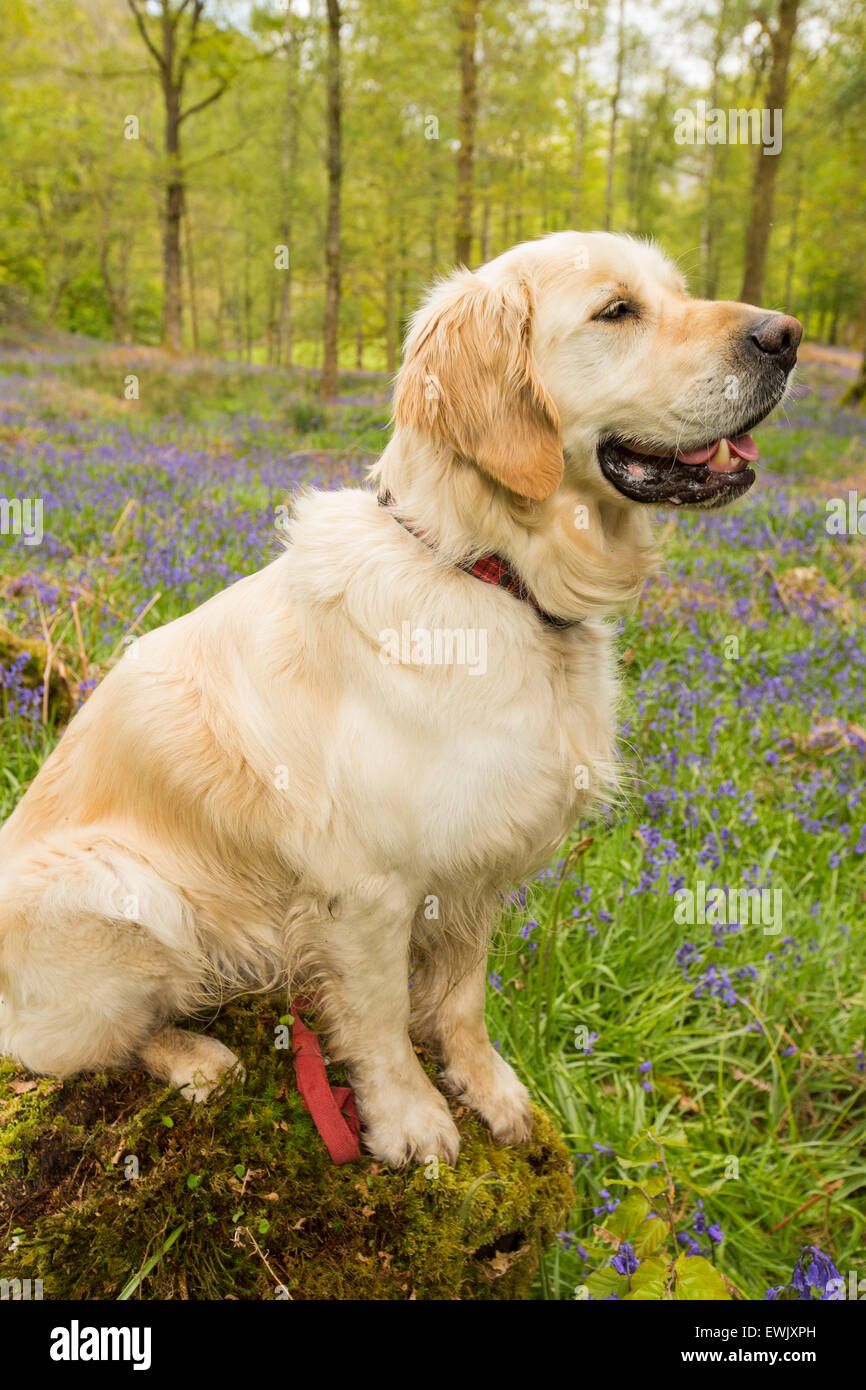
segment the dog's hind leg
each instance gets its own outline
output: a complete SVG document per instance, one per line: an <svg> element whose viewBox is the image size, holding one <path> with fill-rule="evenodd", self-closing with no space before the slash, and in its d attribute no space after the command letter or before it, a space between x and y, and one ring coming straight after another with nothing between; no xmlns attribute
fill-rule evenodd
<svg viewBox="0 0 866 1390"><path fill-rule="evenodd" d="M154 1077L181 1091L191 1100L204 1101L234 1073L241 1080L245 1075L243 1067L233 1052L218 1040L172 1026L166 1026L161 1029L144 1045L139 1048L139 1057Z"/></svg>
<svg viewBox="0 0 866 1390"><path fill-rule="evenodd" d="M26 858L4 864L0 873L0 1050L31 1071L62 1077L117 1066L134 1065L142 1050L169 1019L188 1011L188 1001L195 997L201 971L191 910L181 894L141 859L104 840L76 841L71 838L36 846Z"/></svg>

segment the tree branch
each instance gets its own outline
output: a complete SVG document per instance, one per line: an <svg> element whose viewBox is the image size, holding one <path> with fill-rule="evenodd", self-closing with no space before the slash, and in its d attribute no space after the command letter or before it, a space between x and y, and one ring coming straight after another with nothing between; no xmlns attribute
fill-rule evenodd
<svg viewBox="0 0 866 1390"><path fill-rule="evenodd" d="M214 91L201 101L181 112L178 119L178 125L189 117L201 111L221 97L228 87L228 82L222 82Z"/></svg>
<svg viewBox="0 0 866 1390"><path fill-rule="evenodd" d="M256 132L251 131L246 134L234 145L212 151L200 158L184 162L183 167L184 178L189 170L236 152L249 142Z"/></svg>
<svg viewBox="0 0 866 1390"><path fill-rule="evenodd" d="M160 74L165 72L165 60L153 43L147 31L142 14L138 7L138 0L127 0L128 5L134 17L142 39L156 61Z"/></svg>
<svg viewBox="0 0 866 1390"><path fill-rule="evenodd" d="M198 28L203 9L204 0L195 0L195 6L191 18L188 41L179 61L177 80L178 88L182 89L185 78L185 74L190 61L193 49L199 40ZM189 1L184 0L183 6L178 12L178 18Z"/></svg>

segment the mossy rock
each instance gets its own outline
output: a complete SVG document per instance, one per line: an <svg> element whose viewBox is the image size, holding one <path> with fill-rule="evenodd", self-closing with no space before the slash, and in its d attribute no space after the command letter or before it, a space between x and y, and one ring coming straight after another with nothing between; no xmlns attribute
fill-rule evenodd
<svg viewBox="0 0 866 1390"><path fill-rule="evenodd" d="M29 689L42 691L45 683L45 671L48 655L45 642L34 638L24 639L0 623L0 667L9 666L24 655L28 658L20 673L21 683ZM48 676L48 710L57 725L65 724L71 716L73 705L73 695L62 654L55 651L52 655L52 661Z"/></svg>
<svg viewBox="0 0 866 1390"><path fill-rule="evenodd" d="M367 1158L334 1168L295 1087L291 1050L273 1045L285 1000L257 998L238 1001L221 1013L212 1030L246 1063L247 1079L197 1107L138 1072L93 1075L62 1083L28 1076L0 1061L0 1279L42 1279L45 1299L325 1299L518 1299L529 1297L542 1250L564 1223L572 1201L569 1156L548 1115L536 1109L533 1141L526 1148L496 1148L480 1121L460 1107L454 1111L463 1142L457 1167L389 1169Z"/></svg>

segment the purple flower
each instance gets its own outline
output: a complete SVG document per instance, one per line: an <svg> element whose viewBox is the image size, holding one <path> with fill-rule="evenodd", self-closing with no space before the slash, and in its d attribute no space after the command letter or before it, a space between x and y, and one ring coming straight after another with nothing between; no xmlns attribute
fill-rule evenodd
<svg viewBox="0 0 866 1390"><path fill-rule="evenodd" d="M616 1209L619 1204L619 1199L612 1198L607 1188L603 1187L599 1190L599 1196L605 1199L604 1204L593 1209L593 1214L597 1216L604 1212L611 1213Z"/></svg>
<svg viewBox="0 0 866 1390"><path fill-rule="evenodd" d="M792 1276L791 1285L797 1292L801 1300L812 1300L812 1289L817 1290L820 1301L831 1301L844 1298L844 1285L838 1270L828 1256L815 1246L803 1245Z"/></svg>
<svg viewBox="0 0 866 1390"><path fill-rule="evenodd" d="M611 1259L611 1264L618 1273L629 1278L638 1269L639 1261L635 1254L633 1247L630 1243L624 1242L619 1246L618 1253Z"/></svg>

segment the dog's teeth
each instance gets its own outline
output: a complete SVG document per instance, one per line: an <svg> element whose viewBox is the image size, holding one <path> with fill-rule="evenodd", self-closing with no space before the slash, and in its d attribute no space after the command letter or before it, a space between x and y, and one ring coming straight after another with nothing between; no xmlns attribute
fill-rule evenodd
<svg viewBox="0 0 866 1390"><path fill-rule="evenodd" d="M741 465L741 460L736 456L732 456L727 439L723 438L720 442L717 451L709 461L709 468L713 471L736 471Z"/></svg>

